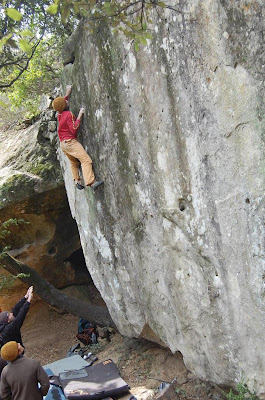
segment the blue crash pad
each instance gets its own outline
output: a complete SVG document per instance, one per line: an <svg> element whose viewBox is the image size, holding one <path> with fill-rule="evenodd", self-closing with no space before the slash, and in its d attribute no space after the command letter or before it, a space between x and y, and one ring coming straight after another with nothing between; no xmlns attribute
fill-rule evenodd
<svg viewBox="0 0 265 400"><path fill-rule="evenodd" d="M86 362L80 355L73 355L75 356L68 357L43 366L44 370L50 370L54 376L55 374L56 376L65 371L74 370L78 370L84 367L88 366L87 360Z"/></svg>
<svg viewBox="0 0 265 400"><path fill-rule="evenodd" d="M44 398L46 400L66 400L66 397L65 397L63 392L61 388L57 386L51 384L49 390L47 394Z"/></svg>
<svg viewBox="0 0 265 400"><path fill-rule="evenodd" d="M61 373L72 370L78 370L87 366L88 364L82 357L78 355L73 355L75 356L65 358L43 366L44 369L48 375L58 375ZM46 400L67 400L62 390L59 386L54 385L50 385L49 392L44 398Z"/></svg>

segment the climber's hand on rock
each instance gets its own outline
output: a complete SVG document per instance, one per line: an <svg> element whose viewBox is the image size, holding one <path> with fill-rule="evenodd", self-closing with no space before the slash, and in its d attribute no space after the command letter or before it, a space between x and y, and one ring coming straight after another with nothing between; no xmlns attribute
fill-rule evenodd
<svg viewBox="0 0 265 400"><path fill-rule="evenodd" d="M32 286L30 287L29 287L25 296L26 299L28 299L31 293L32 295L33 291L33 286Z"/></svg>
<svg viewBox="0 0 265 400"><path fill-rule="evenodd" d="M32 290L29 294L27 301L30 303L33 297L33 292Z"/></svg>
<svg viewBox="0 0 265 400"><path fill-rule="evenodd" d="M73 85L67 85L66 88L66 96L69 96L71 92L72 86Z"/></svg>
<svg viewBox="0 0 265 400"><path fill-rule="evenodd" d="M77 119L81 120L79 119L81 119L83 114L84 114L84 108L83 107L81 108L80 109Z"/></svg>

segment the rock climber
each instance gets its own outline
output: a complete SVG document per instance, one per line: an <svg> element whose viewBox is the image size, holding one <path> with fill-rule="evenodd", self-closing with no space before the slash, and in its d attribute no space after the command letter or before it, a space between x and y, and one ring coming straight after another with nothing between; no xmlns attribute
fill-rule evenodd
<svg viewBox="0 0 265 400"><path fill-rule="evenodd" d="M80 190L84 189L79 173L80 162L84 180L86 186L92 188L94 192L98 187L104 183L103 180L96 181L92 166L92 160L83 147L77 140L77 133L84 110L84 108L81 108L77 117L77 119L68 109L68 98L71 92L71 85L68 85L65 96L63 97L58 97L54 99L52 105L54 110L58 112L57 118L58 120L58 134L60 142L60 146L65 155L69 158L72 174L76 187Z"/></svg>
<svg viewBox="0 0 265 400"><path fill-rule="evenodd" d="M39 361L23 356L24 352L23 346L15 341L10 341L3 346L1 350L1 358L9 363L4 368L1 375L0 393L2 400L30 400L28 399L41 400L47 394L50 386L48 376L41 366Z"/></svg>
<svg viewBox="0 0 265 400"><path fill-rule="evenodd" d="M24 297L16 304L12 310L12 312L4 311L0 313L0 348L6 343L12 340L22 344L21 332L20 331L28 311L33 295L33 285L27 291Z"/></svg>

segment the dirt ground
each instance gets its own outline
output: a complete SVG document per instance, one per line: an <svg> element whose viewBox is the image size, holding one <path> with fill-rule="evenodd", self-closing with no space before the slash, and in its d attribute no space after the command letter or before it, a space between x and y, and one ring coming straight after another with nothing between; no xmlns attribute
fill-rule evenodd
<svg viewBox="0 0 265 400"><path fill-rule="evenodd" d="M117 366L122 377L130 387L130 393L122 397L122 400L128 400L131 394L139 400L150 400L162 395L159 385L163 382L173 382L171 389L174 398L183 400L208 399L218 400L223 398L219 390L208 383L195 378L186 368L180 353L173 354L168 350L145 340L123 338L119 333L111 333L110 342L105 339L99 339L99 344L90 346L90 351L98 356L98 363L111 358ZM23 326L22 331L23 342L26 349L26 356L40 360L42 366L65 357L70 347L79 342L76 338L77 328L79 318L68 314L64 314L35 298ZM1 305L3 309L10 309L10 303L14 303L18 300L16 292L16 300L8 295L8 301L1 297Z"/></svg>

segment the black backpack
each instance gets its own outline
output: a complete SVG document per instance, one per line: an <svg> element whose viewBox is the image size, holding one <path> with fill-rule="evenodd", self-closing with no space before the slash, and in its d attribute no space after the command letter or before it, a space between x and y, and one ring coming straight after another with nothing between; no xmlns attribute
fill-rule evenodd
<svg viewBox="0 0 265 400"><path fill-rule="evenodd" d="M79 341L86 345L98 343L98 339L97 341L99 335L96 328L96 325L91 323L85 319L84 320L83 318L79 320L78 325L78 333L76 336Z"/></svg>

